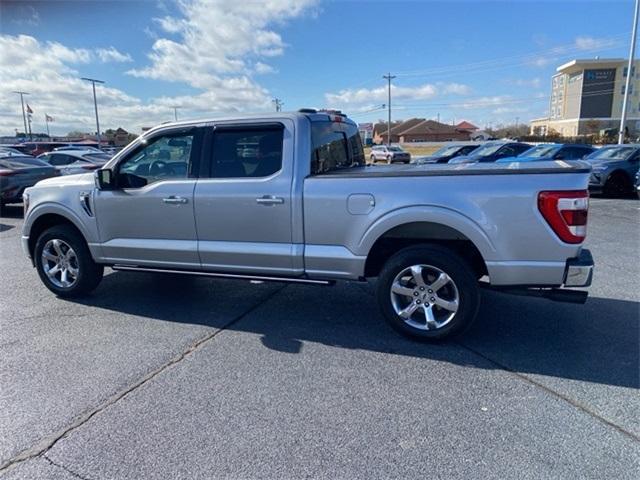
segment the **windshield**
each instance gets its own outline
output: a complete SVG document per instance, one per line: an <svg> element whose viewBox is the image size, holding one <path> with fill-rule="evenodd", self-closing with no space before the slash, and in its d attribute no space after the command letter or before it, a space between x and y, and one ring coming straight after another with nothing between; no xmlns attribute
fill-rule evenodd
<svg viewBox="0 0 640 480"><path fill-rule="evenodd" d="M18 157L14 156L11 157L0 159L0 167L12 169L26 168L31 167L40 167L49 166L47 163L32 157Z"/></svg>
<svg viewBox="0 0 640 480"><path fill-rule="evenodd" d="M587 160L625 160L631 157L631 155L639 148L635 147L605 147L600 149L593 152L593 153L586 157Z"/></svg>
<svg viewBox="0 0 640 480"><path fill-rule="evenodd" d="M455 154L461 147L456 145L452 146L447 146L443 147L435 152L432 156L447 156Z"/></svg>
<svg viewBox="0 0 640 480"><path fill-rule="evenodd" d="M524 157L539 158L548 157L554 155L561 147L557 145L539 145L525 151L517 156Z"/></svg>
<svg viewBox="0 0 640 480"><path fill-rule="evenodd" d="M481 157L488 156L494 153L504 145L502 144L486 144L479 147L471 153L471 156L479 156Z"/></svg>
<svg viewBox="0 0 640 480"><path fill-rule="evenodd" d="M403 152L403 149L401 147L397 146L391 146L387 147L388 150L394 152Z"/></svg>

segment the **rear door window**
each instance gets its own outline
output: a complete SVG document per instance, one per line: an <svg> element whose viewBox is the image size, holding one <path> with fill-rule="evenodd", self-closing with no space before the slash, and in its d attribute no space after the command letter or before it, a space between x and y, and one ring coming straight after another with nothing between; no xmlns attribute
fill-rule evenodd
<svg viewBox="0 0 640 480"><path fill-rule="evenodd" d="M212 178L260 178L270 176L280 171L282 167L284 128L282 124L270 124L268 125L250 125L239 127L219 127L214 131L213 140L213 145L208 176Z"/></svg>

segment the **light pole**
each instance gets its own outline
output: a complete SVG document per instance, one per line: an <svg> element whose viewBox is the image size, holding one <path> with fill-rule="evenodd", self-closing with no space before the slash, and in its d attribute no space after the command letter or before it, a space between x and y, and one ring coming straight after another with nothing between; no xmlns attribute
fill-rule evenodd
<svg viewBox="0 0 640 480"><path fill-rule="evenodd" d="M387 141L387 145L391 144L390 132L391 130L391 80L397 77L396 76L392 76L390 72L382 77L388 81L388 101L387 105L388 109L388 116Z"/></svg>
<svg viewBox="0 0 640 480"><path fill-rule="evenodd" d="M276 110L276 112L281 112L282 108L282 107L284 104L281 99L277 98L272 99L272 103L274 103Z"/></svg>
<svg viewBox="0 0 640 480"><path fill-rule="evenodd" d="M11 93L15 93L20 95L22 111L23 120L24 124L24 129L25 137L26 139L27 131L27 125L23 96L25 95L29 95L29 93L28 92L18 91L14 91Z"/></svg>
<svg viewBox="0 0 640 480"><path fill-rule="evenodd" d="M100 80L89 78L82 77L81 79L92 83L93 92L94 106L95 110L97 139L98 147L99 149L101 140L100 131L98 111L96 95L95 84L97 83L104 84L105 82Z"/></svg>
<svg viewBox="0 0 640 480"><path fill-rule="evenodd" d="M174 113L174 120L178 122L177 109L182 108L179 106L171 106L172 109L173 107Z"/></svg>
<svg viewBox="0 0 640 480"><path fill-rule="evenodd" d="M633 67L637 31L638 19L640 7L640 0L636 0L635 4L633 26L631 40L630 51L628 60L627 73L621 116L621 120L618 139L618 144L624 144L624 136L627 111Z"/></svg>

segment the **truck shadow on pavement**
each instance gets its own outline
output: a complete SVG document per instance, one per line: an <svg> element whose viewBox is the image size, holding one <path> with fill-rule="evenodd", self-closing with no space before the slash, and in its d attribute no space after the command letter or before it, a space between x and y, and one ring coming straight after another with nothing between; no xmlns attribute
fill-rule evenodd
<svg viewBox="0 0 640 480"><path fill-rule="evenodd" d="M640 302L591 297L585 305L564 304L536 298L516 297L489 291L483 293L481 310L476 322L465 334L452 341L441 344L421 344L401 337L388 327L379 313L372 287L366 284L340 283L333 287L271 284L255 285L240 281L224 281L182 276L114 272L106 276L94 295L80 301L85 305L130 315L186 324L193 324L257 334L264 347L288 354L298 354L308 341L343 349L366 350L424 358L477 368L502 368L524 374L541 375L632 388L640 387L639 372ZM224 336L217 336L215 341L223 341Z"/></svg>

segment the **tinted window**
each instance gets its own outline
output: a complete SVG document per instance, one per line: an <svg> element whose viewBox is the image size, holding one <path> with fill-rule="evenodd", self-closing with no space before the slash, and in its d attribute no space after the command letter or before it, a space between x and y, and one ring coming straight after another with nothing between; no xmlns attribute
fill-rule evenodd
<svg viewBox="0 0 640 480"><path fill-rule="evenodd" d="M282 168L283 148L283 127L275 126L259 126L242 128L218 129L214 134L210 173L211 178L251 178L266 177L274 174Z"/></svg>
<svg viewBox="0 0 640 480"><path fill-rule="evenodd" d="M156 182L164 180L188 178L190 161L194 134L180 134L174 135L161 136L149 140L150 143L141 146L125 160L119 164L119 185L124 188L136 188Z"/></svg>
<svg viewBox="0 0 640 480"><path fill-rule="evenodd" d="M54 154L48 155L46 157L49 163L54 166L63 166L67 165L76 161L76 159L72 157L66 155L60 154Z"/></svg>
<svg viewBox="0 0 640 480"><path fill-rule="evenodd" d="M477 146L473 145L471 146L466 146L460 149L460 150L458 153L458 155L466 155L477 149Z"/></svg>
<svg viewBox="0 0 640 480"><path fill-rule="evenodd" d="M89 154L83 155L83 158L87 160L92 161L96 163L103 163L109 160L110 160L111 156L101 153L97 153L93 154Z"/></svg>
<svg viewBox="0 0 640 480"><path fill-rule="evenodd" d="M349 123L326 122L311 122L312 134L311 174L317 174L326 173L335 170L365 165L364 153L360 137L356 126Z"/></svg>
<svg viewBox="0 0 640 480"><path fill-rule="evenodd" d="M49 167L47 163L35 158L31 157L18 157L14 156L0 159L0 166L4 168L15 169L19 168L40 167L44 166Z"/></svg>
<svg viewBox="0 0 640 480"><path fill-rule="evenodd" d="M514 150L516 155L524 152L529 149L530 149L530 145L527 145L522 144L518 145L513 145L512 147Z"/></svg>

